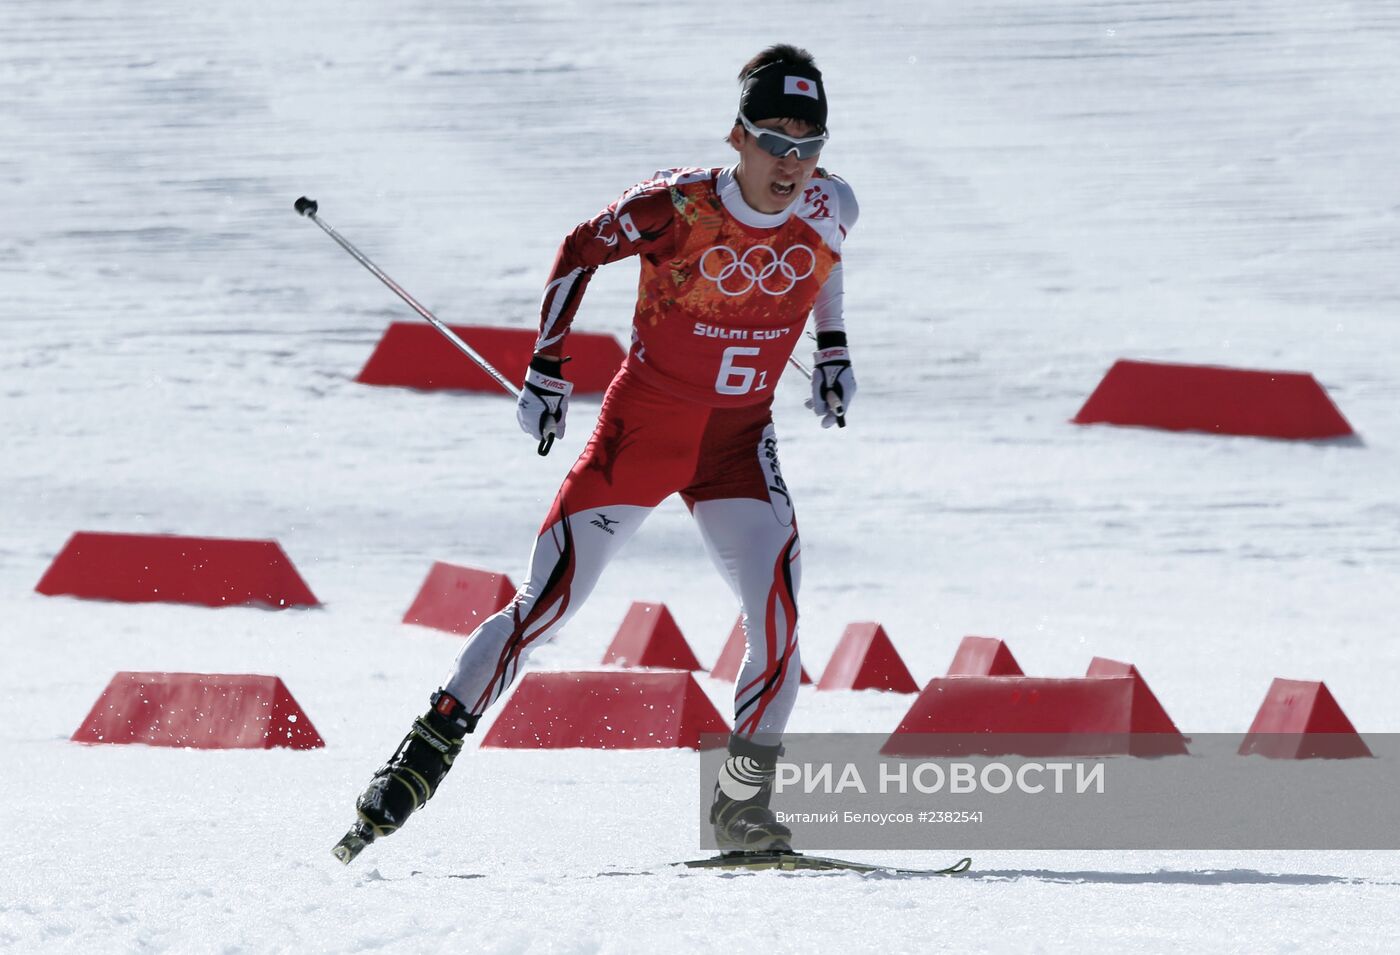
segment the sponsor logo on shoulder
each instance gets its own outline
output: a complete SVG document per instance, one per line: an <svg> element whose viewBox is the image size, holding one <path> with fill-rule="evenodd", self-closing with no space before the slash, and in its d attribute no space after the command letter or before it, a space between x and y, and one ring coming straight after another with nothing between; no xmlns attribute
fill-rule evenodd
<svg viewBox="0 0 1400 955"><path fill-rule="evenodd" d="M831 199L831 195L823 185L811 185L804 192L804 203L812 209L805 217L811 219L827 219L832 218L832 213L827 204Z"/></svg>

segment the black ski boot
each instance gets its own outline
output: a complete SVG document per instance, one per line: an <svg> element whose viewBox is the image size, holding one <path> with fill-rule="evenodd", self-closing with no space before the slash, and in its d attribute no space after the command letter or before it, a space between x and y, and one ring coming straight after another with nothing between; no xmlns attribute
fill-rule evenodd
<svg viewBox="0 0 1400 955"><path fill-rule="evenodd" d="M710 813L718 846L724 853L791 852L792 832L779 821L769 807L777 760L782 752L782 746L766 746L732 735L728 748L729 755L719 772Z"/></svg>
<svg viewBox="0 0 1400 955"><path fill-rule="evenodd" d="M389 761L377 771L364 793L355 801L359 820L334 848L333 855L347 865L364 847L378 838L391 834L401 827L409 816L429 800L461 751L465 735L473 731L479 718L467 713L462 704L443 690L432 694L430 710L416 720Z"/></svg>

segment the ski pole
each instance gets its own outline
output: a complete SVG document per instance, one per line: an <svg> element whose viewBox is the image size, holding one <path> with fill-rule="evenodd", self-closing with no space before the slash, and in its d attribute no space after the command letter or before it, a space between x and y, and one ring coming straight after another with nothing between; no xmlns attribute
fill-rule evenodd
<svg viewBox="0 0 1400 955"><path fill-rule="evenodd" d="M294 204L295 212L310 219L354 258L428 322L461 352L503 388L513 397L519 398L520 390L507 379L492 365L458 336L453 330L435 316L331 226L318 217L318 205L316 201L303 196L297 199ZM556 436L551 424L545 428L537 450L540 456L547 455Z"/></svg>

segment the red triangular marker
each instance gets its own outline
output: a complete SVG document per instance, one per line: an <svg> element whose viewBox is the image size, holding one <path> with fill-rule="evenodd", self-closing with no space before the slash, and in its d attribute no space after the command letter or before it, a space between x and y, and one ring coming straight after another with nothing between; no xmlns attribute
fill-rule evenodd
<svg viewBox="0 0 1400 955"><path fill-rule="evenodd" d="M917 693L919 688L882 626L873 622L860 622L847 626L817 686L817 690L874 689L903 693Z"/></svg>
<svg viewBox="0 0 1400 955"><path fill-rule="evenodd" d="M961 641L946 676L1022 676L1023 671L1004 642L997 638L974 636L965 636Z"/></svg>
<svg viewBox="0 0 1400 955"><path fill-rule="evenodd" d="M480 569L463 567L439 561L434 564L410 607L403 617L403 622L464 635L470 634L483 621L509 604L514 595L516 588L507 576Z"/></svg>
<svg viewBox="0 0 1400 955"><path fill-rule="evenodd" d="M629 609L603 658L602 663L626 667L663 668L686 670L703 670L668 609L661 603L634 602Z"/></svg>
<svg viewBox="0 0 1400 955"><path fill-rule="evenodd" d="M747 649L747 643L741 614L736 620L716 663L710 672L712 678L729 681L737 680ZM800 675L800 685L810 685L812 681L803 665Z"/></svg>

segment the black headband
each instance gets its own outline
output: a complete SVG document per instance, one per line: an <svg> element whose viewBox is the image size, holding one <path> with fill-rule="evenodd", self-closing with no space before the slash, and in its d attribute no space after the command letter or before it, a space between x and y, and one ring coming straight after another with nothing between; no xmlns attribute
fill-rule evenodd
<svg viewBox="0 0 1400 955"><path fill-rule="evenodd" d="M827 104L820 71L813 66L781 61L762 66L743 81L739 111L752 122L778 118L790 118L807 121L819 130L826 130Z"/></svg>

